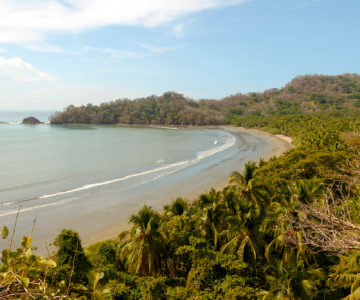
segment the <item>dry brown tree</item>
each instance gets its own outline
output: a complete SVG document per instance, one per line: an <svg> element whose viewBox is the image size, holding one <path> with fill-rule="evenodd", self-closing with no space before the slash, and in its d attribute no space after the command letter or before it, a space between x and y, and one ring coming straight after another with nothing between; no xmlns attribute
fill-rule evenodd
<svg viewBox="0 0 360 300"><path fill-rule="evenodd" d="M304 203L300 202L298 207L290 211L287 217L291 228L285 233L288 243L294 245L308 245L313 252L330 252L334 254L340 254L350 250L360 250L360 216L354 213L359 211L360 201L359 195L360 185L360 161L357 155L348 161L342 171L342 175L331 179L332 183L328 185L326 191L323 196L317 199L312 199L311 203ZM301 233L300 236L294 232Z"/></svg>

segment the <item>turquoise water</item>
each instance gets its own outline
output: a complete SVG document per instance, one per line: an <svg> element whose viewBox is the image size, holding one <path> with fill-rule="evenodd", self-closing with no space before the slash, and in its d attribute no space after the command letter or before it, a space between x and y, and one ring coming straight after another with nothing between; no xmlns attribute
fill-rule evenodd
<svg viewBox="0 0 360 300"><path fill-rule="evenodd" d="M16 124L20 120L10 116L5 120L11 124L0 124L0 225L7 225L11 227L20 206L21 210L17 229L18 235L29 233L34 217L38 220L34 236L35 241L51 241L62 227L70 227L80 232L85 239L90 240L92 236L99 236L111 228L125 224L129 215L141 207L144 203L158 208L178 195L185 196L204 191L220 180L225 180L231 171L237 169L253 156L257 159L271 149L271 142L251 134L236 134L228 131L212 129L178 129L163 127L154 128L86 125L28 125ZM0 114L0 121L5 114ZM42 120L46 117L44 113Z"/></svg>

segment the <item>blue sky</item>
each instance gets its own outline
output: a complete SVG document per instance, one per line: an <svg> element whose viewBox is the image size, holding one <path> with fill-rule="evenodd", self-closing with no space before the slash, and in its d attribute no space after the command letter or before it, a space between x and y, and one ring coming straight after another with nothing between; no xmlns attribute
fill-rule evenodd
<svg viewBox="0 0 360 300"><path fill-rule="evenodd" d="M360 73L360 1L356 0L153 0L31 0L0 0L0 109L61 109L71 104L99 103L126 97L131 98L160 94L166 91L177 91L195 99L208 98L217 99L240 92L262 91L268 88L281 87L297 75L310 74L321 74Z"/></svg>

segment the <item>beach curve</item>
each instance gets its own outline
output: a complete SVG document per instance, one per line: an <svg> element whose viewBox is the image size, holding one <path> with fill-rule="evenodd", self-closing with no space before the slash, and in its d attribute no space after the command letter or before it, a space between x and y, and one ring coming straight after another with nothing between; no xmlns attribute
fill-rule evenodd
<svg viewBox="0 0 360 300"><path fill-rule="evenodd" d="M254 129L250 129L242 127L228 126L180 126L187 128L199 128L221 130L230 132L238 137L244 134L252 134L266 139L271 142L272 148L266 153L267 154L252 160L256 161L262 158L267 160L274 156L279 156L294 147L292 143L293 141L291 137L280 134L273 135L267 132ZM223 167L229 170L228 174L225 176L217 176L217 182L211 185L202 184L198 182L190 182L188 183L195 187L189 191L185 192L183 188L179 185L176 189L178 194L173 194L172 197L161 197L162 200L156 202L155 209L162 211L163 206L169 203L173 199L177 197L182 197L189 201L193 201L201 194L213 188L219 190L227 186L230 173L233 171L241 171L244 169L242 168L230 170L226 163ZM84 245L88 246L93 243L107 239L116 238L119 233L130 228L128 221L130 214L129 214L127 219L117 223L115 226L105 229L100 233L91 235L83 240ZM232 160L230 164L234 164ZM144 204L150 204L145 202L144 202Z"/></svg>

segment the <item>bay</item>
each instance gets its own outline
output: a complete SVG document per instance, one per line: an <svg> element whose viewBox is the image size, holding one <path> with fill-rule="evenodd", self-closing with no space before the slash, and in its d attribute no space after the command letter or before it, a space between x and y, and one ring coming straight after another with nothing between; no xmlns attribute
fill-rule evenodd
<svg viewBox="0 0 360 300"><path fill-rule="evenodd" d="M18 124L22 117L30 115L28 112L5 117L6 113L0 112L0 118L7 119L8 124L0 124L0 224L12 227L18 210L21 206L16 232L15 240L20 241L22 235L29 234L35 217L34 243L44 252L44 242L50 243L62 228L71 228L79 232L86 243L113 236L127 226L128 217L145 204L158 209L179 195L190 199L212 187L220 187L225 184L231 171L241 169L247 160L255 160L268 155L274 148L274 142L267 138L248 132L242 132L231 129L148 127L131 127L111 125L26 125ZM42 121L47 117L45 112L33 112L33 116L41 116ZM5 246L5 242L1 241L0 247Z"/></svg>

